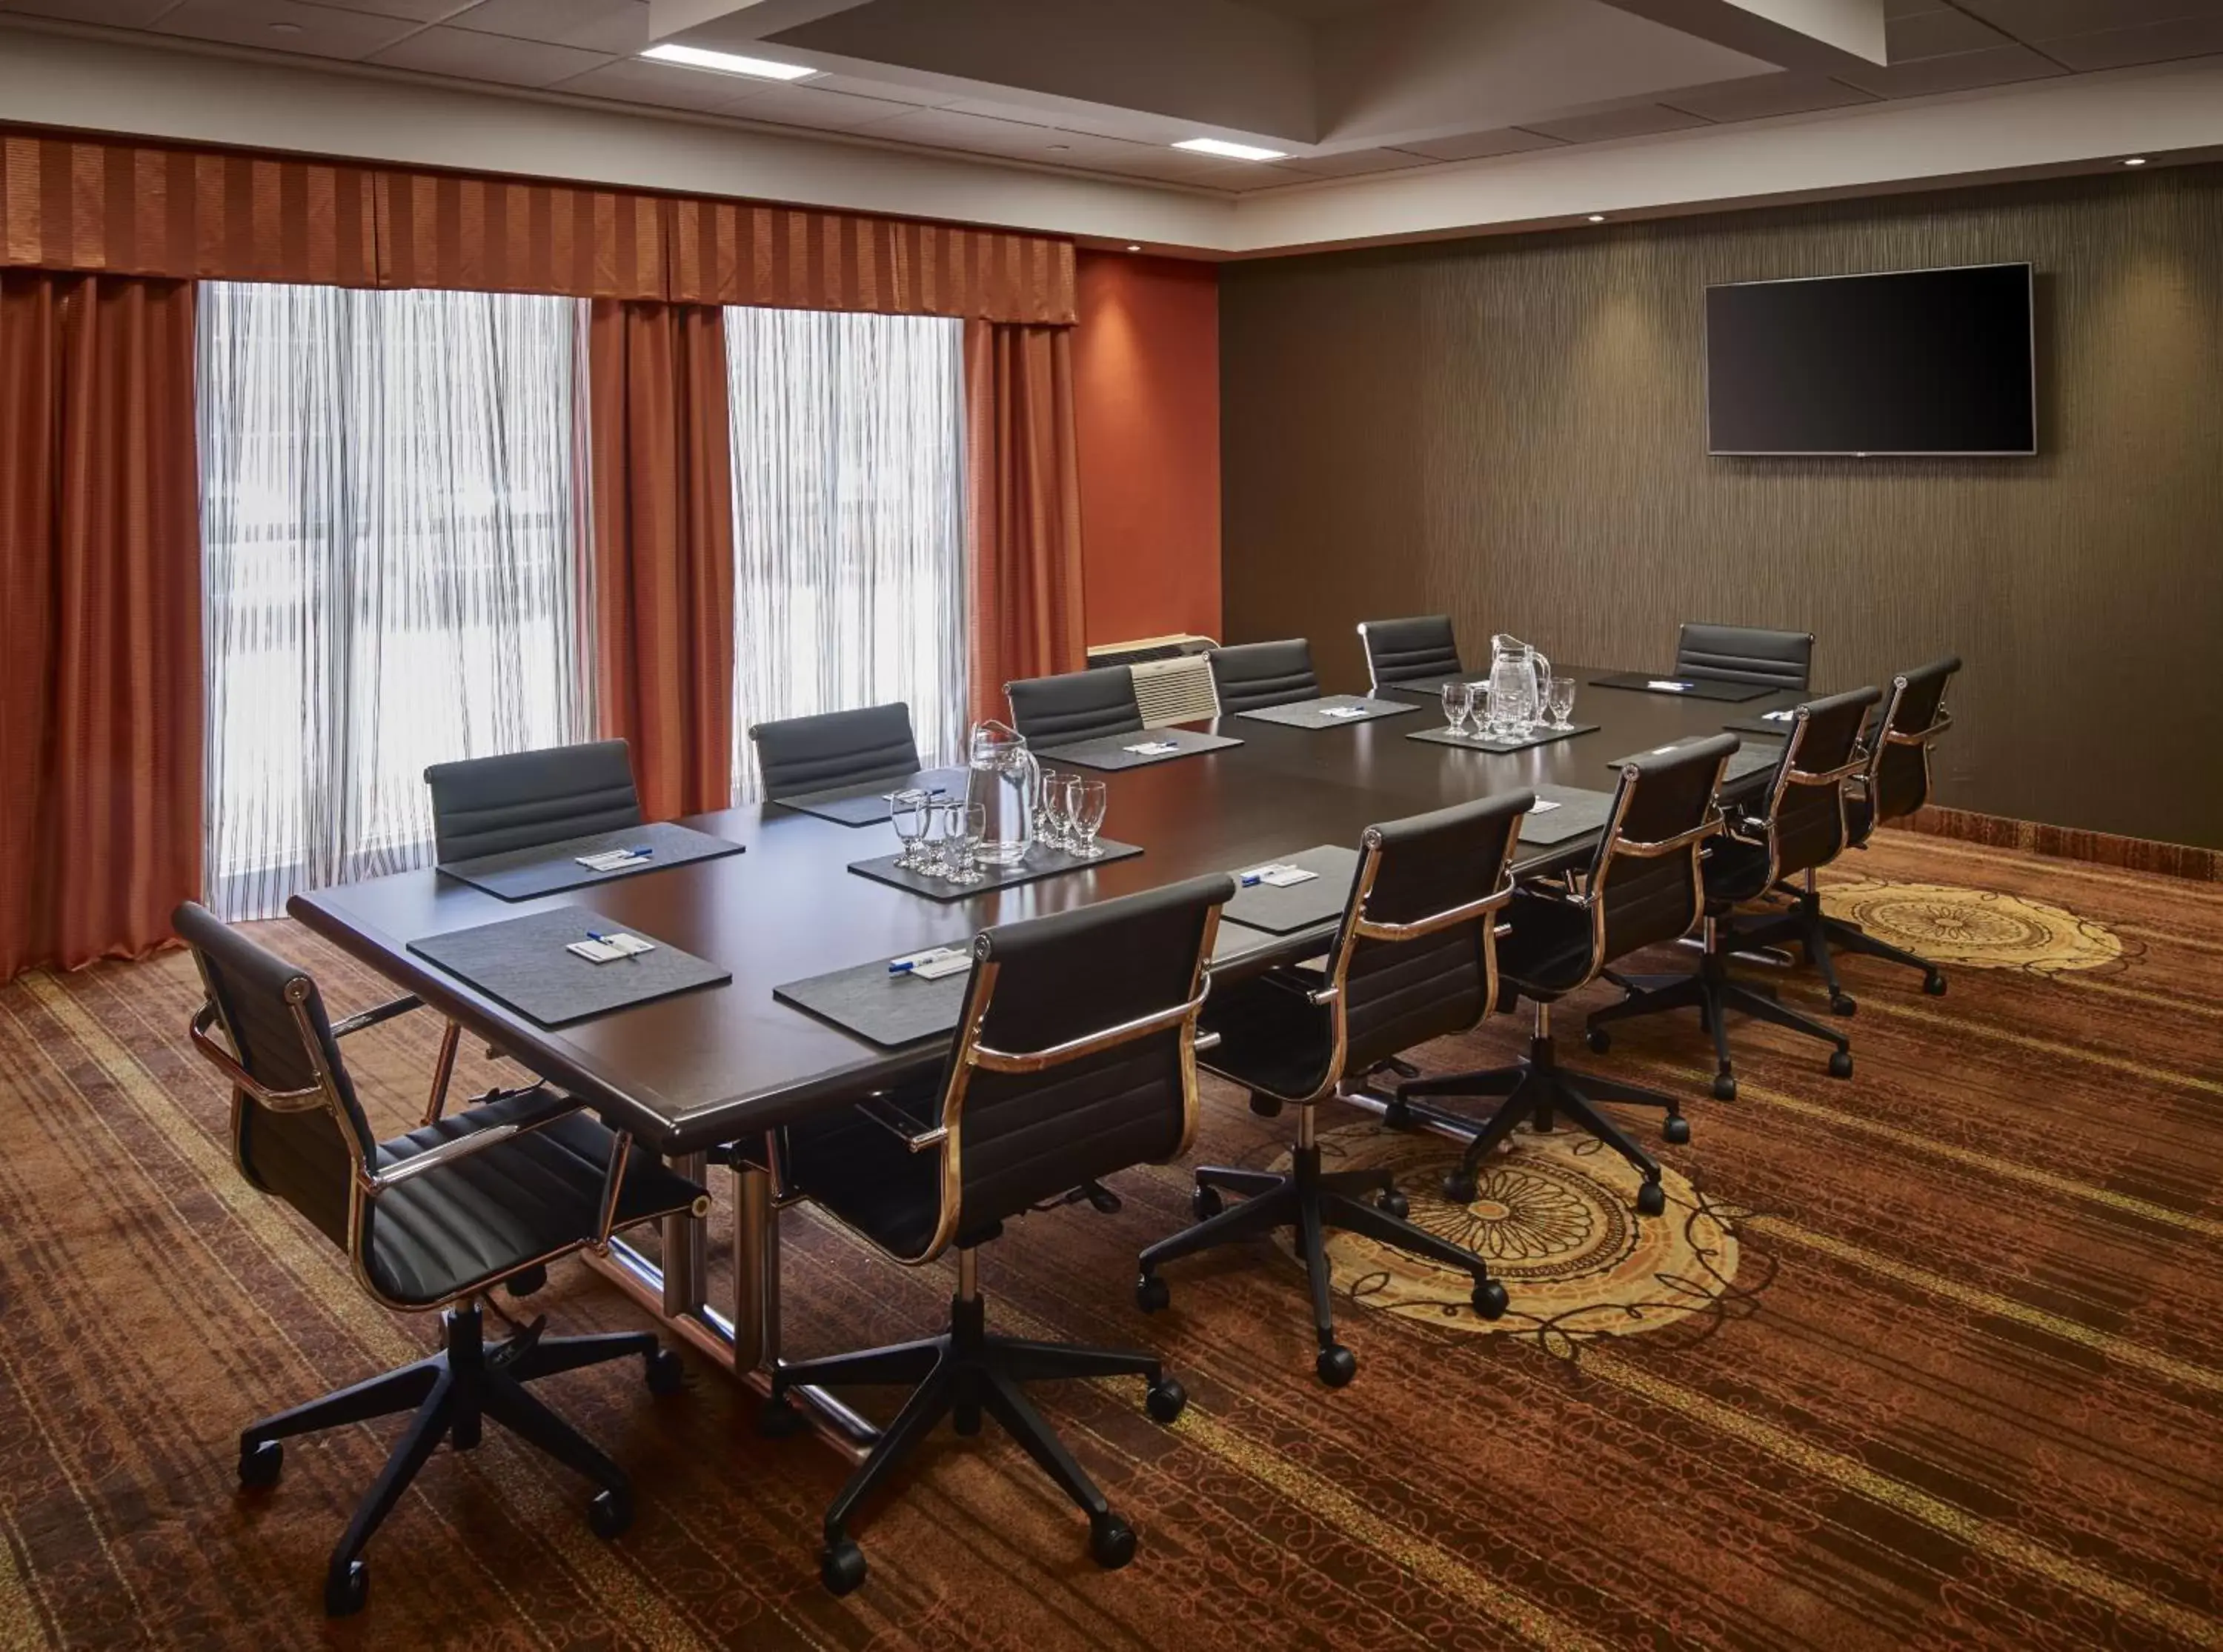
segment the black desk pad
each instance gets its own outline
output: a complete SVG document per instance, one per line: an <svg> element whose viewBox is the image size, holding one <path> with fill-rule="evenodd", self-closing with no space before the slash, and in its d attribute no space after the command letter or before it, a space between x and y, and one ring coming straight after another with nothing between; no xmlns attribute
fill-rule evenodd
<svg viewBox="0 0 2223 1652"><path fill-rule="evenodd" d="M1066 763L1106 771L1118 771L1242 744L1239 738L1174 727L1168 727L1102 737L1040 751L1036 755L1043 761ZM1141 754L1123 750L1127 745L1169 740L1177 749L1159 754Z"/></svg>
<svg viewBox="0 0 2223 1652"><path fill-rule="evenodd" d="M1319 875L1309 881L1282 888L1262 883L1243 888L1222 908L1223 919L1278 936L1311 927L1340 914L1347 905L1359 858L1358 851L1344 845L1324 845L1296 853L1270 857L1275 862L1300 866ZM1231 869L1239 873L1251 867Z"/></svg>
<svg viewBox="0 0 2223 1652"><path fill-rule="evenodd" d="M968 970L928 980L906 973L891 974L885 958L866 964L776 986L773 996L882 1047L892 1048L953 1033L959 1024L971 977Z"/></svg>
<svg viewBox="0 0 2223 1652"><path fill-rule="evenodd" d="M654 951L604 964L594 964L564 950L571 942L590 939L589 932L618 933L626 927L585 908L565 907L412 941L407 949L545 1027L556 1027L731 979L729 970L658 940Z"/></svg>
<svg viewBox="0 0 2223 1652"><path fill-rule="evenodd" d="M1577 723L1565 729L1540 725L1524 736L1486 739L1477 735L1452 732L1447 726L1411 733L1407 738L1489 754L1510 753L1596 732L1600 725Z"/></svg>
<svg viewBox="0 0 2223 1652"><path fill-rule="evenodd" d="M668 822L608 832L439 865L439 871L507 901L522 901L702 860L745 852L743 845ZM653 848L653 858L607 872L577 864L576 857L637 845Z"/></svg>
<svg viewBox="0 0 2223 1652"><path fill-rule="evenodd" d="M1096 867L1142 854L1141 846L1099 838L1096 845L1102 852L1093 860L1036 844L1020 864L1006 867L983 864L981 880L964 886L897 868L893 855L848 864L848 871L944 903L965 899L1048 877Z"/></svg>
<svg viewBox="0 0 2223 1652"><path fill-rule="evenodd" d="M1724 723L1722 727L1729 732L1779 739L1787 738L1792 731L1795 713L1786 709L1771 720L1771 713L1760 713Z"/></svg>
<svg viewBox="0 0 2223 1652"><path fill-rule="evenodd" d="M889 821L892 812L891 794L901 789L923 788L954 796L964 791L969 775L963 769L937 769L920 771L908 777L886 778L843 787L771 799L773 804L848 826L862 826Z"/></svg>
<svg viewBox="0 0 2223 1652"><path fill-rule="evenodd" d="M1729 757L1722 776L1722 784L1732 783L1775 766L1780 758L1782 747L1779 741L1758 744L1744 744ZM1647 751L1629 754L1612 760L1607 766L1615 769L1651 755L1664 755L1677 747L1691 744L1711 736L1691 736Z"/></svg>
<svg viewBox="0 0 2223 1652"><path fill-rule="evenodd" d="M1321 730L1356 725L1380 718L1408 714L1418 709L1414 705L1344 694L1238 713L1239 717L1308 730ZM1332 717L1322 714L1332 707L1353 707L1363 709L1363 716Z"/></svg>
<svg viewBox="0 0 2223 1652"><path fill-rule="evenodd" d="M1590 686L1659 694L1679 699L1738 702L1760 698L1780 691L1779 685L1749 684L1691 677L1678 678L1671 672L1639 672L1615 673L1590 679ZM1653 688L1650 685L1658 682L1679 682L1687 686L1679 690Z"/></svg>
<svg viewBox="0 0 2223 1652"><path fill-rule="evenodd" d="M1559 807L1541 813L1532 812L1523 819L1519 842L1540 846L1551 846L1590 832L1602 832L1610 816L1613 794L1541 783L1533 788L1540 802L1552 802Z"/></svg>

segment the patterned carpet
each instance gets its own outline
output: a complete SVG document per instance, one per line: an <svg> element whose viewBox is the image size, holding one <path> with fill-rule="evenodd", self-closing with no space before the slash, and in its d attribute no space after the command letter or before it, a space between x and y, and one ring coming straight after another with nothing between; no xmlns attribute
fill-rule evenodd
<svg viewBox="0 0 2223 1652"><path fill-rule="evenodd" d="M1632 1224L1619 1165L1565 1137L1521 1137L1464 1210L1433 1197L1454 1148L1331 1109L1331 1152L1403 1166L1416 1215L1486 1248L1511 1286L1514 1310L1496 1328L1445 1310L1463 1291L1346 1239L1332 1258L1358 1379L1336 1393L1315 1382L1300 1271L1267 1245L1174 1266L1172 1310L1146 1320L1131 1305L1134 1253L1187 1220L1186 1177L1174 1166L1119 1178L1124 1212L1030 1217L983 1257L992 1325L1018 1332L1159 1345L1194 1398L1171 1432L1143 1417L1138 1384L1042 1390L1044 1409L1143 1536L1133 1567L1105 1575L1085 1558L1084 1526L1005 1438L941 1439L861 1529L872 1580L837 1602L816 1580L817 1517L843 1471L813 1443L759 1440L749 1401L699 1363L686 1394L652 1401L630 1367L558 1379L544 1391L635 1473L639 1519L614 1547L589 1534L576 1485L495 1433L476 1454L437 1458L373 1546L369 1611L330 1629L318 1611L322 1558L383 1455L391 1424L293 1445L274 1492L235 1491L232 1442L243 1421L414 1355L433 1328L374 1309L323 1241L230 1170L222 1093L185 1048L195 982L184 958L22 978L0 993L0 1652L37 1647L1427 1648L1681 1646L1760 1649L2217 1647L2223 1635L2223 889L1889 834L1830 899L1949 962L1951 995L1928 999L1912 972L1850 961L1857 1076L1830 1081L1817 1048L1741 1027L1740 1100L1703 1100L1708 1061L1691 1018L1622 1028L1610 1055L1569 1058L1691 1095L1691 1146L1667 1148L1669 1216ZM924 1331L944 1310L947 1271L896 1269L808 1215L790 1215L790 1351L811 1353ZM417 1015L350 1040L361 1090L383 1126L414 1114L438 1024ZM1213 1085L1199 1157L1266 1165L1286 1150L1285 1131ZM564 1330L639 1323L608 1289L574 1266L535 1301ZM288 926L272 928L347 1009L381 996L376 982ZM1504 1061L1521 1039L1510 1020L1420 1053L1431 1071Z"/></svg>

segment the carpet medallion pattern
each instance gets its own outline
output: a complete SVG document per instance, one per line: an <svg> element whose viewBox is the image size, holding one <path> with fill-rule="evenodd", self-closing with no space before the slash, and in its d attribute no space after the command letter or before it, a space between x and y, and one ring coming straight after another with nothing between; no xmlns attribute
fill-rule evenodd
<svg viewBox="0 0 2223 1652"><path fill-rule="evenodd" d="M1744 1297L1735 1289L1740 1252L1733 1214L1704 1197L1678 1168L1662 1165L1667 1209L1659 1219L1640 1219L1633 1209L1640 1178L1633 1167L1588 1134L1564 1127L1542 1135L1524 1128L1478 1169L1476 1200L1462 1207L1442 1199L1440 1180L1458 1159L1459 1147L1439 1135L1359 1124L1322 1134L1322 1157L1332 1170L1388 1166L1407 1197L1414 1222L1483 1256L1511 1294L1513 1305L1502 1319L1485 1322L1470 1310L1471 1277L1350 1233L1331 1233L1326 1246L1337 1295L1353 1303L1460 1332L1539 1335L1553 1346L1654 1330Z"/></svg>
<svg viewBox="0 0 2223 1652"><path fill-rule="evenodd" d="M2106 926L2044 901L1994 891L1926 883L1906 883L1870 878L1825 886L1821 899L1829 915L1858 925L1876 938L1943 965L2047 974L2099 969L2117 963L2124 951L2121 940Z"/></svg>

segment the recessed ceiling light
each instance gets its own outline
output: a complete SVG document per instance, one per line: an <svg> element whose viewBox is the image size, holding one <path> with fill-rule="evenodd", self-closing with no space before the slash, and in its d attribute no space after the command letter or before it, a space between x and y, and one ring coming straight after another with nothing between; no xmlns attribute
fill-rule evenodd
<svg viewBox="0 0 2223 1652"><path fill-rule="evenodd" d="M814 68L674 44L661 44L639 54L645 59L732 75L779 81L797 81L820 72Z"/></svg>
<svg viewBox="0 0 2223 1652"><path fill-rule="evenodd" d="M287 35L297 34L302 32L302 26L299 23L288 22L274 22L268 26L273 32Z"/></svg>
<svg viewBox="0 0 2223 1652"><path fill-rule="evenodd" d="M2126 166L2141 166L2148 163L2145 157L2139 156L2125 158L2121 164Z"/></svg>
<svg viewBox="0 0 2223 1652"><path fill-rule="evenodd" d="M1143 249L1140 244L1128 244L1125 249L1129 254L1138 253Z"/></svg>
<svg viewBox="0 0 2223 1652"><path fill-rule="evenodd" d="M1588 215L1588 222L1594 223L1602 223L1607 221L1604 214L1594 213Z"/></svg>
<svg viewBox="0 0 2223 1652"><path fill-rule="evenodd" d="M1240 160L1264 162L1287 158L1285 152L1212 138L1200 137L1179 141L1171 146L1178 149Z"/></svg>
<svg viewBox="0 0 2223 1652"><path fill-rule="evenodd" d="M1054 143L1047 146L1049 151L1054 153L1069 153L1071 148L1070 145L1061 143Z"/></svg>

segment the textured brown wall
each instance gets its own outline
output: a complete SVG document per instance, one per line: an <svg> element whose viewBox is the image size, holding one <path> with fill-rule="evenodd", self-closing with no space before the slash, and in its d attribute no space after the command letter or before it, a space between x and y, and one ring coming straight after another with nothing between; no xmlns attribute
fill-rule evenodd
<svg viewBox="0 0 2223 1652"><path fill-rule="evenodd" d="M1817 634L1817 685L1835 688L1955 651L1968 663L1951 699L1960 726L1941 751L1942 804L2059 825L2223 846L2223 168L2198 168L1232 265L1222 279L1225 599L1229 640L1308 634L1327 678L1363 686L1357 619L1448 610L1471 656L1507 630L1570 662L1664 667L1684 618L1793 627ZM1722 281L2026 259L2037 267L2041 456L1995 461L1714 459L1704 453L1702 289Z"/></svg>

